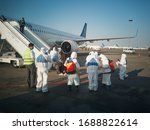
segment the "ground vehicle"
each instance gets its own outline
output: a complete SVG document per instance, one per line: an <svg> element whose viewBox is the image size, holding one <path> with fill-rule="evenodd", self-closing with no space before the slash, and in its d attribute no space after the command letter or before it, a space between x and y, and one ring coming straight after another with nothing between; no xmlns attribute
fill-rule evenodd
<svg viewBox="0 0 150 130"><path fill-rule="evenodd" d="M124 53L133 54L135 53L135 50L132 48L124 48L123 51Z"/></svg>
<svg viewBox="0 0 150 130"><path fill-rule="evenodd" d="M23 59L15 52L7 52L3 54L0 58L0 62L7 63L11 63L14 67L18 67L23 66Z"/></svg>

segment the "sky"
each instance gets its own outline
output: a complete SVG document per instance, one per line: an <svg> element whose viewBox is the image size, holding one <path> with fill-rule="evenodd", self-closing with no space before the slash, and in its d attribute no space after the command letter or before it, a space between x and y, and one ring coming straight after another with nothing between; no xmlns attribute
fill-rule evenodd
<svg viewBox="0 0 150 130"><path fill-rule="evenodd" d="M120 46L144 47L150 47L150 18L149 14L150 10L150 0L0 0L0 14L8 17L15 18L19 19L23 17L25 18L26 22L30 22L36 24L41 25L55 29L78 35L81 33L83 26L86 21L87 25L87 38L98 38L115 37L130 36L134 36L138 29L138 34L136 38L132 39L122 40L114 40L109 42L103 41L98 42L99 44L104 43L107 45L112 45L117 44Z"/></svg>

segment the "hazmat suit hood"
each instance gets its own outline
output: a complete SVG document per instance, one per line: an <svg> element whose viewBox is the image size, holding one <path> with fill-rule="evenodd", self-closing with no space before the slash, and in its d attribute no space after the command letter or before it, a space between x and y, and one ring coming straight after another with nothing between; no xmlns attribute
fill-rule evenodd
<svg viewBox="0 0 150 130"><path fill-rule="evenodd" d="M46 49L43 47L42 46L40 50L41 54L45 54L46 53Z"/></svg>
<svg viewBox="0 0 150 130"><path fill-rule="evenodd" d="M61 48L58 48L58 52L61 52Z"/></svg>
<svg viewBox="0 0 150 130"><path fill-rule="evenodd" d="M53 51L56 51L56 49L57 48L53 47Z"/></svg>
<svg viewBox="0 0 150 130"><path fill-rule="evenodd" d="M99 59L98 58L98 52L95 52L95 58Z"/></svg>
<svg viewBox="0 0 150 130"><path fill-rule="evenodd" d="M90 54L88 55L93 55L94 53L94 51L92 51L88 53Z"/></svg>
<svg viewBox="0 0 150 130"><path fill-rule="evenodd" d="M108 59L105 55L101 54L99 55L101 56L99 56L102 61L108 60Z"/></svg>
<svg viewBox="0 0 150 130"><path fill-rule="evenodd" d="M75 58L76 60L77 56L77 53L76 52L72 52L71 54L71 58Z"/></svg>
<svg viewBox="0 0 150 130"><path fill-rule="evenodd" d="M98 56L98 52L95 52L95 56Z"/></svg>
<svg viewBox="0 0 150 130"><path fill-rule="evenodd" d="M99 55L101 61L102 61L103 68L108 68L109 67L109 63L108 59L105 55L101 54L100 53L100 57Z"/></svg>
<svg viewBox="0 0 150 130"><path fill-rule="evenodd" d="M121 58L126 58L127 56L127 55L123 53L121 56Z"/></svg>
<svg viewBox="0 0 150 130"><path fill-rule="evenodd" d="M95 54L92 50L90 53L89 51L89 54L86 58L86 62L88 62L93 58L95 58Z"/></svg>
<svg viewBox="0 0 150 130"><path fill-rule="evenodd" d="M121 57L120 64L125 65L127 64L127 60L126 62L127 55L126 54L122 54Z"/></svg>

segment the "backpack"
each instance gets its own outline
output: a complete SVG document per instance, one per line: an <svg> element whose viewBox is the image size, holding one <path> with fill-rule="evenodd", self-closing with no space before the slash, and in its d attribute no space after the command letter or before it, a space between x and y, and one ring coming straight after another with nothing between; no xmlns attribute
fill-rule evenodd
<svg viewBox="0 0 150 130"><path fill-rule="evenodd" d="M73 62L71 58L70 57L67 61L66 66L66 73L69 74L75 74L76 72L76 66L74 62Z"/></svg>
<svg viewBox="0 0 150 130"><path fill-rule="evenodd" d="M109 60L109 65L112 73L113 71L114 73L115 67L113 61L114 60Z"/></svg>

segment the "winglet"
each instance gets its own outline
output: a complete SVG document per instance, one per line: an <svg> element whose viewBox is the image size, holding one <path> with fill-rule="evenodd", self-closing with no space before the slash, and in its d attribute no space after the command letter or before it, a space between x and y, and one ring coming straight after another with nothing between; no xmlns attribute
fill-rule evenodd
<svg viewBox="0 0 150 130"><path fill-rule="evenodd" d="M87 23L85 23L82 31L80 36L86 38L87 27Z"/></svg>

